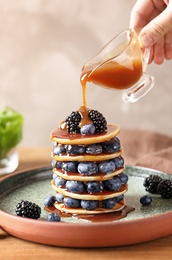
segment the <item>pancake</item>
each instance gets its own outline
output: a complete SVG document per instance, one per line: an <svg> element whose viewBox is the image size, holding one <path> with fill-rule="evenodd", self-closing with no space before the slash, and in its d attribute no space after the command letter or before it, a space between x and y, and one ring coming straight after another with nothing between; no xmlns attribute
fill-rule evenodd
<svg viewBox="0 0 172 260"><path fill-rule="evenodd" d="M56 208L62 212L81 215L79 214L99 214L118 211L126 207L124 195L128 189L128 178L124 171L124 160L122 156L123 150L119 139L117 136L120 131L120 127L115 124L107 124L106 120L101 113L96 110L90 110L82 106L78 111L73 112L61 123L60 127L54 130L50 134L53 149L51 153L53 178L51 182L51 185L56 194L56 201L54 205Z"/></svg>

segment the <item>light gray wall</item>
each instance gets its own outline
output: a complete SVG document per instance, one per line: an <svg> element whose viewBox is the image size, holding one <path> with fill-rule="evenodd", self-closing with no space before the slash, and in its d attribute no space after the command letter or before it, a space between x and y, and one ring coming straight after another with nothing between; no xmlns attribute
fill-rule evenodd
<svg viewBox="0 0 172 260"><path fill-rule="evenodd" d="M82 100L80 81L80 74L83 64L98 52L101 47L115 35L129 26L129 18L131 9L135 2L134 0L62 0L53 0L49 1L45 0L0 0L0 7L0 108L6 105L8 105L22 113L25 119L23 141L23 145L33 146L42 145L50 145L49 136L50 131L59 126L60 123L71 111L76 110L80 107ZM160 66L153 64L148 67L148 72L155 76L156 84L153 90L143 99L137 103L130 105L124 104L121 100L121 93L104 89L90 84L87 89L87 93L88 107L99 110L107 119L109 123L117 123L123 128L140 128L172 135L172 61L169 61Z"/></svg>

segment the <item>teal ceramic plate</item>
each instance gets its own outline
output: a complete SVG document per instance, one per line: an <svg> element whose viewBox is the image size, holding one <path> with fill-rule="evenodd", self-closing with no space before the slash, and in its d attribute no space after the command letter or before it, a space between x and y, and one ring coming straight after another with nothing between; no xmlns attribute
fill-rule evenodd
<svg viewBox="0 0 172 260"><path fill-rule="evenodd" d="M134 207L136 209L131 212L124 218L118 221L94 222L73 218L62 218L62 221L57 223L47 222L47 213L44 209L43 202L46 196L55 194L50 185L52 176L52 172L50 168L41 168L13 174L0 180L0 227L10 234L19 238L35 242L59 246L76 247L101 247L125 245L133 244L148 241L168 235L172 233L172 199L163 199L158 195L151 195L153 200L152 204L148 206L141 206L140 201L140 197L147 194L143 185L144 178L151 174L159 175L163 178L172 179L172 176L155 170L139 167L126 166L125 172L129 177L129 189L125 196L127 205ZM22 199L32 201L42 207L41 219L37 220L22 218L15 215L15 205Z"/></svg>

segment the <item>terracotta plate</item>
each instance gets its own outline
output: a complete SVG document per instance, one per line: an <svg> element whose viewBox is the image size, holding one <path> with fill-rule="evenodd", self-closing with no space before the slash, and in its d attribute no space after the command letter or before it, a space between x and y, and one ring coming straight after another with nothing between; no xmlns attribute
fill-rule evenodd
<svg viewBox="0 0 172 260"><path fill-rule="evenodd" d="M135 210L131 212L124 218L118 221L94 222L90 222L73 218L64 218L61 222L55 223L46 221L47 213L44 209L43 202L45 197L49 195L55 195L50 185L52 173L51 168L46 168L36 169L14 174L0 180L0 227L10 234L19 238L39 243L59 246L72 247L106 247L126 245L149 241L158 238L172 234L172 199L165 200L156 195L152 195L153 201L151 205L143 207L140 203L140 197L146 194L143 184L144 177L150 174L155 174L164 178L168 178L172 179L172 176L150 169L139 167L133 167L127 166L125 171L129 176L129 190L126 194L127 205L133 206ZM42 215L39 220L35 220L19 217L15 215L15 206L22 198L36 203L42 207Z"/></svg>

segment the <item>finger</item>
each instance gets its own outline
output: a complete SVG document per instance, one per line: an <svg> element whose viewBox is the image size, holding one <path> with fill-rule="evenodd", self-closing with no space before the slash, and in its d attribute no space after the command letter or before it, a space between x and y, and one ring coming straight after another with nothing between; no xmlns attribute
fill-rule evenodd
<svg viewBox="0 0 172 260"><path fill-rule="evenodd" d="M147 23L148 19L154 10L155 7L154 6L152 2L153 1L147 0L143 0L145 1L139 0L138 0L132 10L130 16L130 28L135 28L144 27Z"/></svg>
<svg viewBox="0 0 172 260"><path fill-rule="evenodd" d="M168 32L165 36L164 44L164 48L165 58L168 60L172 58L172 30Z"/></svg>
<svg viewBox="0 0 172 260"><path fill-rule="evenodd" d="M154 55L154 49L152 45L149 49L150 49L150 54L148 64L149 64L153 61Z"/></svg>
<svg viewBox="0 0 172 260"><path fill-rule="evenodd" d="M154 56L153 58L155 63L158 64L162 64L164 60L164 38L161 38L158 42L154 44L154 47L153 45L154 51L152 52L154 52L153 56Z"/></svg>
<svg viewBox="0 0 172 260"><path fill-rule="evenodd" d="M145 48L149 47L159 40L162 37L172 28L172 5L170 6L169 4L170 8L167 7L163 12L156 17L149 23L144 27L140 33L140 39L142 44Z"/></svg>

